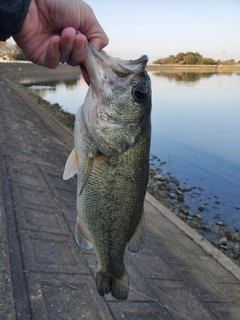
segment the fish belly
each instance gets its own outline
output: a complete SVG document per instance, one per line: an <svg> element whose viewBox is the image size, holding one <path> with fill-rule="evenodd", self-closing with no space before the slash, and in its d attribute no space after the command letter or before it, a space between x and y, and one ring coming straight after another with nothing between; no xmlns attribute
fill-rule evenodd
<svg viewBox="0 0 240 320"><path fill-rule="evenodd" d="M113 156L106 156L99 152L96 152L87 181L77 201L78 218L86 236L93 246L98 259L97 285L99 294L102 295L111 291L112 295L118 299L126 299L128 292L128 278L124 264L124 251L137 229L144 229L143 204L147 186L149 163L149 147L150 141L149 134L150 130L145 130L145 135L131 148L121 154ZM88 155L92 147L87 147L88 151L79 156L80 172L86 172L86 164L88 161ZM137 236L131 251L136 252L142 247L143 230L140 230ZM79 181L78 192L81 191L83 178L79 176ZM81 165L83 158L85 158L85 166Z"/></svg>

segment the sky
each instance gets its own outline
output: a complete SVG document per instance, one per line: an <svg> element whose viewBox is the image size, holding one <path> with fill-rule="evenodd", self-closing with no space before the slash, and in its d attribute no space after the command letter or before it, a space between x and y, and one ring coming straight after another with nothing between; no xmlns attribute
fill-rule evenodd
<svg viewBox="0 0 240 320"><path fill-rule="evenodd" d="M143 54L147 54L149 58L150 63L157 59L187 51L198 52L205 57L209 57L218 60L234 59L240 62L240 0L202 0L200 1L190 0L107 0L103 1L95 0L85 0L92 8L96 16L109 38L109 44L104 50L111 55L119 57L123 59L137 59Z"/></svg>

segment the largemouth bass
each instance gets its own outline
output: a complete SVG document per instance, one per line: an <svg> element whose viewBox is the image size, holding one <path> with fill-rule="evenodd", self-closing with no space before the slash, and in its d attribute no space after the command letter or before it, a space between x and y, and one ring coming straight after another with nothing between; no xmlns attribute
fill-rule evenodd
<svg viewBox="0 0 240 320"><path fill-rule="evenodd" d="M112 57L103 51L97 51L93 46L89 45L87 58L84 64L87 70L90 80L90 86L83 105L78 110L76 116L74 134L75 147L66 162L63 179L70 179L76 172L78 176L77 199L77 218L75 236L77 244L81 247L88 248L94 247L98 262L98 268L96 276L97 291L102 296L110 292L117 299L127 299L129 279L124 263L124 254L126 246L130 252L135 253L143 248L145 227L144 220L143 204L147 185L149 169L149 156L151 129L150 115L151 111L151 83L145 67L149 58L145 55L136 60L123 60Z"/></svg>

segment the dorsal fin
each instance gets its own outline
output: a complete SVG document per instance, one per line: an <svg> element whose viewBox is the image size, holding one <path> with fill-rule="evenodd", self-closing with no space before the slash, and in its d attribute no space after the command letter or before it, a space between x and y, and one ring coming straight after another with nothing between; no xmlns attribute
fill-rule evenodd
<svg viewBox="0 0 240 320"><path fill-rule="evenodd" d="M67 180L71 178L76 174L78 173L78 157L75 148L74 148L70 154L66 162L64 171L63 176L63 180Z"/></svg>

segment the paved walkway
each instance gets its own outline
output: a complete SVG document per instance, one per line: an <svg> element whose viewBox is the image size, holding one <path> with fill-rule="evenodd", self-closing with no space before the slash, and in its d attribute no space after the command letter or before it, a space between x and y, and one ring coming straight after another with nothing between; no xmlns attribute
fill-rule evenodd
<svg viewBox="0 0 240 320"><path fill-rule="evenodd" d="M76 189L76 180L62 181L62 173L66 159L72 148L73 136L68 130L51 118L4 75L18 71L18 67L0 64L0 165L1 169L0 208L0 320L22 319L45 320L91 319L164 320L180 320L185 318L198 320L209 319L240 320L240 269L231 261L149 195L147 195L145 204L147 231L147 240L145 249L136 255L126 254L126 264L130 277L130 293L127 301L117 301L109 295L102 298L97 294L95 286L96 259L93 251L80 251L76 245L73 237L76 215L75 205ZM27 71L43 72L43 68L27 65Z"/></svg>

